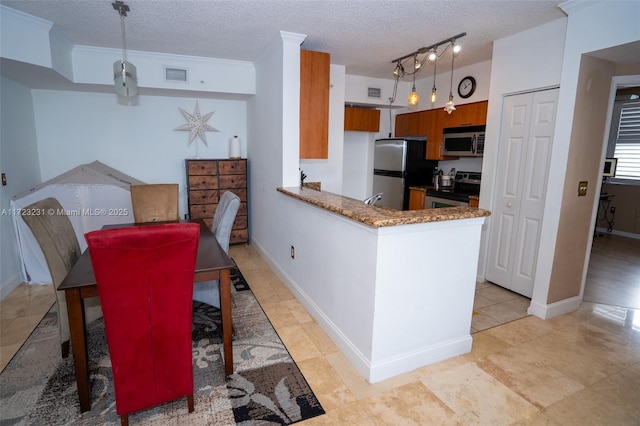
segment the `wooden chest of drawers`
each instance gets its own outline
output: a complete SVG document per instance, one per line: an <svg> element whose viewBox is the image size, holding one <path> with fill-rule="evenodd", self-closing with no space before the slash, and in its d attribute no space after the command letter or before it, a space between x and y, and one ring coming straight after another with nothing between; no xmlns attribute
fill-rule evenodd
<svg viewBox="0 0 640 426"><path fill-rule="evenodd" d="M247 159L241 159L187 159L186 164L188 200L188 208L190 217L194 219L203 219L210 227L213 221L213 217L221 195L226 191L230 191L240 197L241 203L231 232L230 243L248 243L248 232Z"/></svg>

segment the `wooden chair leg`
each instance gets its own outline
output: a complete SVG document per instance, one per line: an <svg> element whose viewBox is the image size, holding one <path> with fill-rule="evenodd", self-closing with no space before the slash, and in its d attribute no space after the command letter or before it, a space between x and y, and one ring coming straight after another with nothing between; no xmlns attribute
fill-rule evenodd
<svg viewBox="0 0 640 426"><path fill-rule="evenodd" d="M188 412L190 413L194 411L194 399L193 394L188 394L190 395L187 395L188 408Z"/></svg>
<svg viewBox="0 0 640 426"><path fill-rule="evenodd" d="M70 350L70 340L67 340L61 344L61 351L62 357L63 359L68 357Z"/></svg>
<svg viewBox="0 0 640 426"><path fill-rule="evenodd" d="M121 422L121 426L128 426L128 414L125 414L120 416Z"/></svg>

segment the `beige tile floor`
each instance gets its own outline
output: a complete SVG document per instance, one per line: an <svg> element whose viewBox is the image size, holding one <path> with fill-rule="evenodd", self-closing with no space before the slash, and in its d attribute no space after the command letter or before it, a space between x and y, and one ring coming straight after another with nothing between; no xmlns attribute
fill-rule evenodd
<svg viewBox="0 0 640 426"><path fill-rule="evenodd" d="M232 246L230 251L269 318L328 414L303 422L310 425L431 425L440 424L509 425L640 425L640 312L611 306L585 303L577 311L545 321L533 316L513 320L507 309L498 305L520 299L511 294L493 290L490 286L479 285L476 294L483 297L476 304L475 311L498 322L500 318L511 321L495 327L474 318L473 348L471 353L418 369L376 384L369 384L360 376L251 246ZM22 286L1 302L2 316L2 366L53 301L46 290ZM19 337L18 329L22 329L23 337Z"/></svg>

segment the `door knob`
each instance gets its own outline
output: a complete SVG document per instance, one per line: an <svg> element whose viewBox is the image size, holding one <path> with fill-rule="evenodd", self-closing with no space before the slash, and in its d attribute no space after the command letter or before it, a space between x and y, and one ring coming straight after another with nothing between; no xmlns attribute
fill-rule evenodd
<svg viewBox="0 0 640 426"><path fill-rule="evenodd" d="M507 203L507 207L511 208L512 207L512 203Z"/></svg>

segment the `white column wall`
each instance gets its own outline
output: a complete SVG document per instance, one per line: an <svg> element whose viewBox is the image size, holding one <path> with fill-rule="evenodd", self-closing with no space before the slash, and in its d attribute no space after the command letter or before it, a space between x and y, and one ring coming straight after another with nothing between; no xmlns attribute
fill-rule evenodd
<svg viewBox="0 0 640 426"><path fill-rule="evenodd" d="M569 15L564 49L556 123L549 175L549 182L563 182L563 185L548 185L547 196L541 233L539 254L532 303L534 314L544 318L561 314L575 309L579 304L579 300L567 304L557 303L555 307L546 305L551 281L551 274L555 250L560 213L558 206L562 203L564 185L574 113L581 58L583 54L640 40L640 2L634 1L585 3L572 1L561 5Z"/></svg>
<svg viewBox="0 0 640 426"><path fill-rule="evenodd" d="M6 174L7 184L0 191L0 210L4 210L7 214L0 215L0 299L3 298L22 282L16 235L14 230L12 213L4 209L9 209L12 196L38 184L42 181L38 160L34 110L30 90L25 87L3 77L0 77L1 104L0 109L0 170Z"/></svg>
<svg viewBox="0 0 640 426"><path fill-rule="evenodd" d="M490 209L493 204L494 190L497 184L495 172L498 160L498 148L502 118L503 97L507 95L556 86L560 84L567 19L560 19L494 42L486 131L485 148L482 167L482 181L480 197L480 208ZM482 281L485 277L487 257L489 229L493 218L489 217L484 225L478 272L478 279ZM555 140L556 145L564 142ZM541 251L545 250L541 244ZM544 58L543 64L540 58Z"/></svg>

